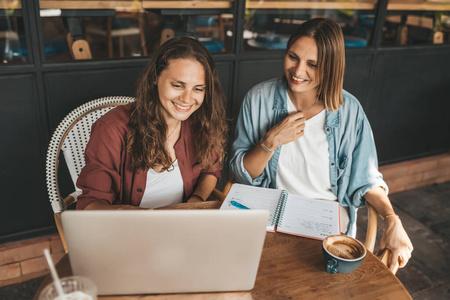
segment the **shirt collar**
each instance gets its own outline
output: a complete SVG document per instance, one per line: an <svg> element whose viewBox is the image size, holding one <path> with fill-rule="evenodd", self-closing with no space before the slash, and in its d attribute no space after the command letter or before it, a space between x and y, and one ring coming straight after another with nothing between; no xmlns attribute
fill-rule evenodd
<svg viewBox="0 0 450 300"><path fill-rule="evenodd" d="M275 90L274 101L273 109L276 110L283 110L287 111L287 84L285 80L281 79L277 80L275 84L277 85Z"/></svg>
<svg viewBox="0 0 450 300"><path fill-rule="evenodd" d="M340 127L340 123L341 113L340 109L337 110L333 112L327 110L326 119L326 126L332 127L336 127L336 128Z"/></svg>
<svg viewBox="0 0 450 300"><path fill-rule="evenodd" d="M281 79L275 82L276 86L277 85L275 90L274 101L273 110L283 110L287 111L287 84L285 80ZM330 127L340 127L340 119L341 111L340 113L341 108L333 112L327 110L326 117L326 125Z"/></svg>

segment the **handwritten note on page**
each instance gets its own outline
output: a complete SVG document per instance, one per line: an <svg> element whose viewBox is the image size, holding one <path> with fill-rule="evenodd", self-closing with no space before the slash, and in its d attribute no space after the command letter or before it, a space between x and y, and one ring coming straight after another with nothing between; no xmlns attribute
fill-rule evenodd
<svg viewBox="0 0 450 300"><path fill-rule="evenodd" d="M340 234L339 206L338 202L305 198L298 196L289 194L285 206L284 211L277 227L277 231L320 239L323 239L330 235Z"/></svg>

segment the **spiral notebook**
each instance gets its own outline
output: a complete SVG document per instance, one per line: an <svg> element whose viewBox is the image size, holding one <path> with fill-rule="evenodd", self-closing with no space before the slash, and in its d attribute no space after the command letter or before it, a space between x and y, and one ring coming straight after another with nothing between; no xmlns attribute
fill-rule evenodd
<svg viewBox="0 0 450 300"><path fill-rule="evenodd" d="M240 184L233 184L220 209L239 209L239 204L250 209L264 209L269 211L270 215L268 220L267 231L273 232L275 231L317 239L324 240L327 236L340 234L340 209L338 201L332 201L312 199L290 194L286 190L263 188Z"/></svg>

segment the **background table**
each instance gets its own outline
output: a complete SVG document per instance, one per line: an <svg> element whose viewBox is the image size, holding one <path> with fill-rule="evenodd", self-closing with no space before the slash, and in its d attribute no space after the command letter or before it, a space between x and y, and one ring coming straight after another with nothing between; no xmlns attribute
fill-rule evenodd
<svg viewBox="0 0 450 300"><path fill-rule="evenodd" d="M300 298L305 299L393 299L397 300L406 299L412 299L400 281L372 253L368 253L360 267L352 273L346 274L328 274L325 270L325 265L322 255L322 245L321 241L279 233L272 233L268 232L266 238L257 276L255 286L251 291L243 292L183 294L149 295L121 296L99 296L99 299L115 300L120 299L221 299L296 299ZM219 201L209 201L205 203L176 204L165 208L170 209L182 208L187 209L197 208L216 209L221 205ZM72 275L68 254L56 266L61 277ZM51 277L47 276L42 283L35 298L44 286L51 282Z"/></svg>

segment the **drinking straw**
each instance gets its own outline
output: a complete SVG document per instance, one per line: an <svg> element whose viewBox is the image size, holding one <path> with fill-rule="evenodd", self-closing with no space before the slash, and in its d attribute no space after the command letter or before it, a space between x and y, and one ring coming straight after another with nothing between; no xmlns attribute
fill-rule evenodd
<svg viewBox="0 0 450 300"><path fill-rule="evenodd" d="M51 257L48 249L47 248L43 250L49 267L50 272L54 282L58 294L61 299L64 295L63 289L59 278L55 268Z"/></svg>

